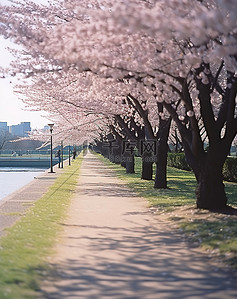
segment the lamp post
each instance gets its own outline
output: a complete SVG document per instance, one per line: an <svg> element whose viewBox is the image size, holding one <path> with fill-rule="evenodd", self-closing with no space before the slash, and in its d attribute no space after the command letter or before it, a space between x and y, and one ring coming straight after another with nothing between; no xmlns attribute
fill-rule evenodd
<svg viewBox="0 0 237 299"><path fill-rule="evenodd" d="M54 173L53 168L53 141L52 143L53 139L52 132L53 132L53 128L54 124L48 124L48 125L50 128L50 134L51 132L50 141L50 169L49 173Z"/></svg>
<svg viewBox="0 0 237 299"><path fill-rule="evenodd" d="M69 162L69 167L71 165L71 161L70 156L71 152L70 154L70 144L68 148Z"/></svg>
<svg viewBox="0 0 237 299"><path fill-rule="evenodd" d="M63 168L63 141L61 141L61 168Z"/></svg>

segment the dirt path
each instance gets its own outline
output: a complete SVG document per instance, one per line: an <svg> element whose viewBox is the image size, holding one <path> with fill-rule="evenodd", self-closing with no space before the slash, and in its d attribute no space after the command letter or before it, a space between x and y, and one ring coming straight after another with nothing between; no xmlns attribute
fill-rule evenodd
<svg viewBox="0 0 237 299"><path fill-rule="evenodd" d="M122 182L114 176L110 170L91 154L87 154L83 162L77 190L70 207L68 218L63 224L64 228L61 239L58 243L55 256L50 260L52 275L42 283L42 299L85 299L117 298L124 299L128 298L145 299L176 299L183 298L198 299L202 298L225 299L237 297L237 283L228 271L217 268L208 257L194 248L190 248L179 233L171 228L167 222L160 220L158 216L151 214L147 206L145 199L139 198L124 186Z"/></svg>

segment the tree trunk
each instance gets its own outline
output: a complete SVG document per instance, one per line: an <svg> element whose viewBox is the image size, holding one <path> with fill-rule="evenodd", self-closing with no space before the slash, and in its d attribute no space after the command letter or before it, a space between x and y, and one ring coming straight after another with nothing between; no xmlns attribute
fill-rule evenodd
<svg viewBox="0 0 237 299"><path fill-rule="evenodd" d="M169 150L168 143L168 139L170 128L171 122L171 118L170 118L166 120L160 120L160 128L158 134L159 138L157 147L156 168L156 172L154 188L161 189L166 189L167 187L167 164L168 148Z"/></svg>
<svg viewBox="0 0 237 299"><path fill-rule="evenodd" d="M167 160L168 148L166 143L166 149L162 149L158 155L156 165L156 172L154 188L161 189L166 189L167 187Z"/></svg>
<svg viewBox="0 0 237 299"><path fill-rule="evenodd" d="M122 156L121 165L122 167L126 168L126 160L125 162Z"/></svg>
<svg viewBox="0 0 237 299"><path fill-rule="evenodd" d="M130 174L135 173L134 166L135 166L134 155L130 155L126 157L126 173Z"/></svg>
<svg viewBox="0 0 237 299"><path fill-rule="evenodd" d="M142 170L141 179L148 180L152 180L153 174L153 162L151 161L152 157L153 156L144 155L142 158Z"/></svg>
<svg viewBox="0 0 237 299"><path fill-rule="evenodd" d="M223 177L222 173L223 163L221 162L213 163L207 159L201 162L199 173L196 174L197 179L198 183L196 190L197 202L197 208L213 210L214 209L222 209L226 207L227 203L227 199L225 191L225 187L223 181Z"/></svg>
<svg viewBox="0 0 237 299"><path fill-rule="evenodd" d="M116 164L121 164L122 158L121 151L122 153L122 148L121 144L117 139L117 146L113 149L112 154L110 157L110 161Z"/></svg>

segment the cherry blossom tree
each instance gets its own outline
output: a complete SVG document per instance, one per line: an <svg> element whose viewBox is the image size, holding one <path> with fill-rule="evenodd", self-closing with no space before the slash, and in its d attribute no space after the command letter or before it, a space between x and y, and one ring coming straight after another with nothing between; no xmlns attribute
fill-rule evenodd
<svg viewBox="0 0 237 299"><path fill-rule="evenodd" d="M169 44L165 42L165 50L161 53L166 61L163 66L151 69L149 75L154 78L154 71L158 71L164 75L161 89L163 97L165 88L165 97L163 104L178 125L184 146L187 159L194 171L198 182L197 195L197 205L201 208L222 208L226 206L227 199L225 195L222 174L222 168L237 130L236 115L236 34L236 19L233 13L236 9L233 2L218 1L206 2L197 5L194 13L188 14L187 6L181 9L188 15L183 23L180 18L182 14L175 18L173 9L173 18L168 19L178 21L178 27L171 22L173 30L169 30L172 37ZM119 18L121 23L126 19L126 26L132 29L134 33L143 31L150 35L157 35L153 25L152 14L150 20L138 25L138 19L143 20L142 16L145 12L140 10L134 18L128 18L127 11L122 11L123 18ZM205 128L209 143L208 152L205 151L203 139L201 138L200 119ZM227 21L221 26L215 27L213 20L219 20L223 18ZM178 99L174 100L169 88L178 95ZM180 99L183 105L179 110L175 104ZM192 4L188 0L181 4ZM190 28L184 28L189 24Z"/></svg>
<svg viewBox="0 0 237 299"><path fill-rule="evenodd" d="M237 10L234 0L211 0L195 1L191 0L147 1L138 0L124 1L75 1L60 2L51 3L50 8L25 1L22 5L15 1L13 6L1 7L0 26L0 33L25 47L17 63L13 65L12 72L23 74L27 77L51 72L56 76L54 84L58 84L58 77L64 72L73 71L79 74L89 73L103 80L108 89L108 78L116 83L110 82L110 93L115 88L118 101L112 101L119 110L121 106L121 94L126 96L130 94L136 99L139 94L145 99L150 101L150 107L159 107L154 114L151 108L149 116L155 121L158 115L168 124L169 116L165 116L167 111L177 125L181 136L187 160L194 172L198 182L197 193L197 207L211 209L225 207L227 202L222 177L222 167L237 131L236 108L236 92L237 86L236 69L237 63L236 54L236 16ZM203 128L208 139L209 145L207 152L204 147ZM87 99L80 102L84 110ZM114 96L104 98L109 102ZM122 85L117 82L129 83Z"/></svg>

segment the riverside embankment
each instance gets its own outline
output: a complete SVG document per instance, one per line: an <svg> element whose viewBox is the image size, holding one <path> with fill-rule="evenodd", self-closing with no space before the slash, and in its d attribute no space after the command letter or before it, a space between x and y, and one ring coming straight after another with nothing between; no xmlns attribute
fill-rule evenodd
<svg viewBox="0 0 237 299"><path fill-rule="evenodd" d="M49 173L48 169L38 176L37 175L29 183L18 189L14 192L0 200L0 238L4 234L4 230L8 227L12 226L26 211L30 207L39 199L43 196L43 195L48 189L55 181L58 176L63 172L63 169L59 169L56 165L55 168L55 173ZM65 160L65 166L69 163Z"/></svg>

